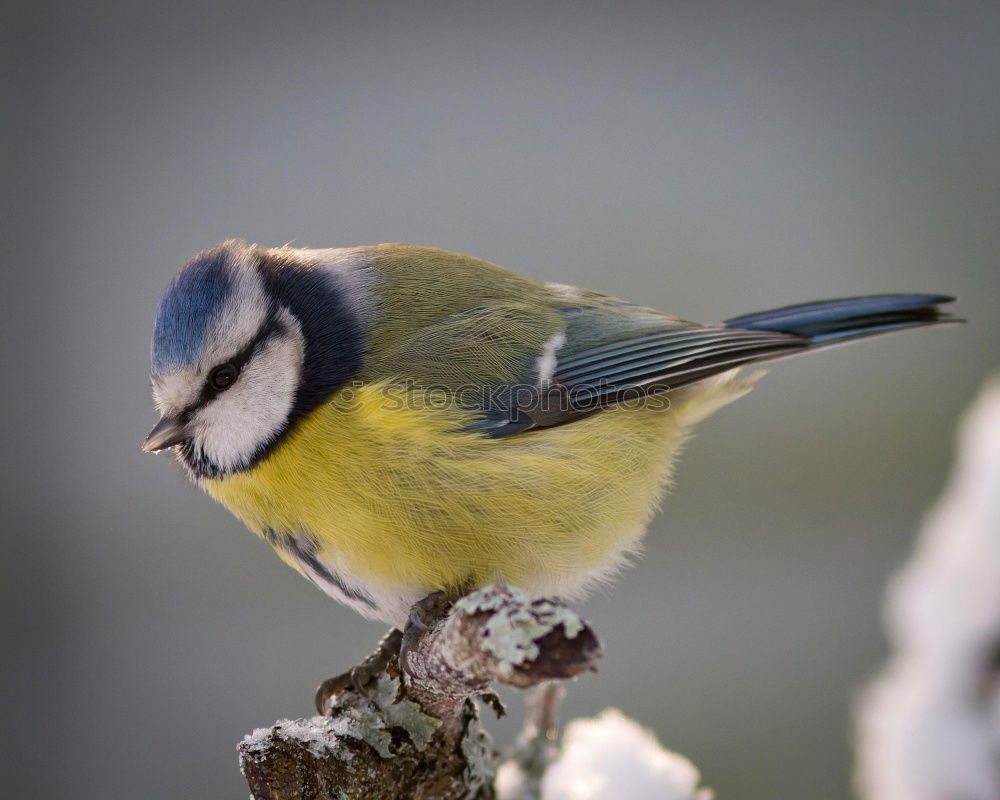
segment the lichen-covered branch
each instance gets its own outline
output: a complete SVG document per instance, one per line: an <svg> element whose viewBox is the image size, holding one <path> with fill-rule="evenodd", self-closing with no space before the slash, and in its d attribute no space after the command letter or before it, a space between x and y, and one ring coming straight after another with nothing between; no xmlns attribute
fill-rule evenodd
<svg viewBox="0 0 1000 800"><path fill-rule="evenodd" d="M420 800L483 799L493 797L493 775L496 757L488 736L482 729L472 697L485 694L494 680L524 689L550 680L569 678L593 668L602 651L592 630L577 614L555 600L533 600L517 589L492 585L453 601L435 595L420 605L421 624L410 626L403 639L403 667L395 657L363 694L351 687L338 694L327 717L282 722L249 735L240 745L240 763L253 797L259 800L350 800L379 797L405 797Z"/></svg>
<svg viewBox="0 0 1000 800"><path fill-rule="evenodd" d="M462 597L438 623L426 631L418 633L408 631L404 639L406 670L414 690L421 691L425 688L433 695L467 695L482 690L493 680L520 688L529 688L547 680L571 678L593 667L601 649L595 635L577 614L557 601L546 599L531 600L520 590L499 586L491 586Z"/></svg>

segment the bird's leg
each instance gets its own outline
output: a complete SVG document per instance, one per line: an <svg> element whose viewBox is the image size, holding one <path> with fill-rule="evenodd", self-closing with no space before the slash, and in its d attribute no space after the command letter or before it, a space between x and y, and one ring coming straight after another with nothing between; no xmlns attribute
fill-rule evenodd
<svg viewBox="0 0 1000 800"><path fill-rule="evenodd" d="M390 665L393 659L398 657L398 667L407 673L406 653L416 640L446 614L455 600L455 596L442 592L434 592L412 606L403 631L393 628L381 640L377 649L359 664L342 674L323 681L316 691L315 702L319 714L325 716L330 714L334 698L347 689L353 689L364 697L368 697L367 689Z"/></svg>
<svg viewBox="0 0 1000 800"><path fill-rule="evenodd" d="M434 624L445 616L457 598L445 592L439 591L431 594L416 603L411 607L408 618L403 631L399 651L399 660L400 670L411 676L407 660L408 652L420 636L428 631Z"/></svg>
<svg viewBox="0 0 1000 800"><path fill-rule="evenodd" d="M392 659L400 654L400 647L404 633L393 627L380 641L376 650L368 656L359 664L342 674L323 681L316 691L315 702L319 714L325 716L329 715L333 699L346 689L352 688L363 696L368 697L366 687L385 671Z"/></svg>

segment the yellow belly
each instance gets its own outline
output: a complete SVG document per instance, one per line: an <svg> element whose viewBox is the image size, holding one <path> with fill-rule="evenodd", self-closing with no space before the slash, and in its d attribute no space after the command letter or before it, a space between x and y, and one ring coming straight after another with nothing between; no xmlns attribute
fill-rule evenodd
<svg viewBox="0 0 1000 800"><path fill-rule="evenodd" d="M344 392L306 418L269 457L250 471L201 483L208 492L256 531L305 532L317 542L319 554L335 561L339 572L362 584L426 591L474 586L500 579L535 592L572 593L619 564L623 553L635 546L653 511L669 474L671 461L689 424L705 413L691 413L690 393L643 408L616 407L567 425L496 440L457 431L468 421L463 412L432 407L401 409L400 396L382 384ZM747 390L746 382L717 381L714 401L703 398L700 407L714 409Z"/></svg>

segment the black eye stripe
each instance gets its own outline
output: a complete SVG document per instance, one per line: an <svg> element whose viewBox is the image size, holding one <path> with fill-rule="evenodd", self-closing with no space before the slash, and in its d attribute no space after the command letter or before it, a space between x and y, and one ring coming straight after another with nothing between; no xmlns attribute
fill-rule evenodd
<svg viewBox="0 0 1000 800"><path fill-rule="evenodd" d="M269 339L286 329L285 325L272 314L268 318L249 342L234 356L221 362L219 366L227 364L235 368L236 372L236 378L233 383L238 379L243 368L255 354L265 346ZM213 386L211 380L206 378L199 396L195 402L185 410L185 415L189 415L212 400L229 386L219 389Z"/></svg>

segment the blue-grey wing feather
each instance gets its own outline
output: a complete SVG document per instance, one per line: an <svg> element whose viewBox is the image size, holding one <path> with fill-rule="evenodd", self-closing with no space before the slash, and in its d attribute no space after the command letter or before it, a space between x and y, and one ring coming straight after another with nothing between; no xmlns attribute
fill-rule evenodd
<svg viewBox="0 0 1000 800"><path fill-rule="evenodd" d="M612 300L596 307L562 309L567 321L564 346L559 350L552 378L553 391L541 395L541 401L558 402L560 407L516 408L509 415L509 426L496 416L484 432L492 436L504 436L538 427L563 424L635 396L675 390L744 365L777 359L866 337L911 328L955 322L937 306L953 299L942 295L909 295L895 294L807 303L734 318L716 326L702 326Z"/></svg>

